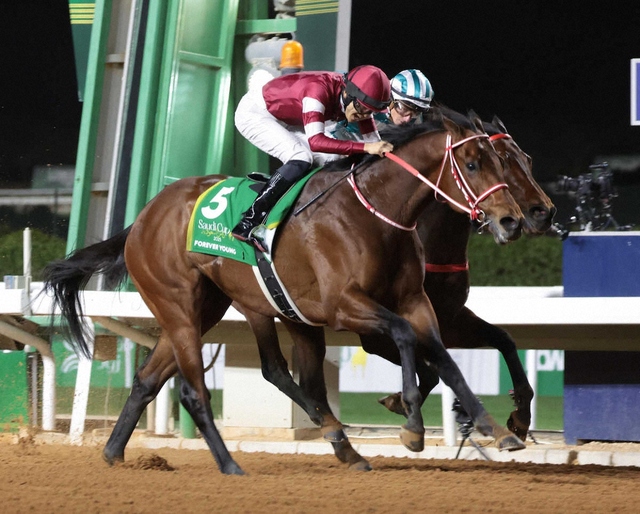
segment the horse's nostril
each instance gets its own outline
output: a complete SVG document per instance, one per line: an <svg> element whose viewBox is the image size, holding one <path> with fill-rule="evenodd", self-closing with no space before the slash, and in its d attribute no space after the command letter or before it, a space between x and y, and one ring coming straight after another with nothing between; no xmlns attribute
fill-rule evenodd
<svg viewBox="0 0 640 514"><path fill-rule="evenodd" d="M550 210L541 205L537 205L530 208L529 211L531 218L537 221L543 221L548 219L552 219L553 215Z"/></svg>
<svg viewBox="0 0 640 514"><path fill-rule="evenodd" d="M501 218L500 223L502 227L506 230L510 232L513 232L517 230L520 226L520 221L510 216L506 216L506 217Z"/></svg>

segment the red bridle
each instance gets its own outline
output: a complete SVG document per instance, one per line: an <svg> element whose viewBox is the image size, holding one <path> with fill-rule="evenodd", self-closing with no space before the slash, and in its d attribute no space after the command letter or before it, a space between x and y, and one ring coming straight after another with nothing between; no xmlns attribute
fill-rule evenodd
<svg viewBox="0 0 640 514"><path fill-rule="evenodd" d="M451 135L447 134L445 150L438 177L437 183L433 184L416 169L401 158L389 152L384 155L398 164L404 169L429 186L434 190L435 194L440 196L470 215L472 221L478 220L483 221L484 213L478 206L482 201L495 192L502 189L508 189L508 185L504 183L499 183L489 188L477 197L473 191L461 171L453 153L454 149L469 141L486 136L492 142L499 139L512 137L503 133L492 136L485 134L478 134L451 144ZM448 159L450 163L450 169L456 183L467 200L468 207L456 201L440 189L439 185ZM369 203L357 186L354 173L351 173L347 179L358 199L370 212L389 224L402 230L409 231L416 229L416 222L410 228L397 223L383 215ZM425 263L425 271L430 272L459 272L469 270L468 262L460 264L450 264L440 265Z"/></svg>
<svg viewBox="0 0 640 514"><path fill-rule="evenodd" d="M470 215L472 221L484 219L484 212L477 206L484 200L492 194L502 189L508 189L508 185L504 183L495 184L479 195L475 195L474 191L468 183L457 162L454 155L453 150L469 141L480 138L489 138L488 134L478 134L461 140L455 143L451 143L451 135L447 134L445 150L437 182L434 184L421 174L418 170L396 155L391 153L386 153L385 156L398 164L417 178L427 184L435 191L436 195L444 198L449 202ZM450 169L456 183L463 194L468 204L468 207L456 201L441 190L439 186L447 161L450 163Z"/></svg>
<svg viewBox="0 0 640 514"><path fill-rule="evenodd" d="M499 190L508 188L507 183L498 183L489 188L477 197L462 173L453 153L454 149L472 140L485 137L490 138L487 134L479 134L468 137L452 144L451 139L451 134L447 134L444 154L436 184L432 183L416 169L401 158L388 151L385 156L398 164L404 169L433 189L436 195L442 197L463 211L468 213L472 221L482 221L485 215L478 205L489 196ZM450 169L456 183L462 192L469 206L459 203L444 192L439 186L447 162L450 162ZM353 172L348 180L358 199L368 210L381 219L397 228L409 231L415 229L415 225L408 227L399 224L389 219L374 208L366 199L357 186Z"/></svg>
<svg viewBox="0 0 640 514"><path fill-rule="evenodd" d="M426 262L425 265L425 271L432 273L450 273L465 272L469 270L469 265L468 261L463 263L445 264L434 264ZM492 142L501 139L512 139L511 135L504 133L500 133L490 136L489 139Z"/></svg>

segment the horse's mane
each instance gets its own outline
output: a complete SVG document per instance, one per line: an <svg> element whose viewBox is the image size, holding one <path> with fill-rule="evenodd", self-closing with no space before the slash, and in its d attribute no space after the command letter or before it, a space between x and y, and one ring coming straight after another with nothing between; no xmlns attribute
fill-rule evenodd
<svg viewBox="0 0 640 514"><path fill-rule="evenodd" d="M461 113L439 102L435 102L427 113L427 117L435 116L448 119L457 125L462 127L468 130L477 131L478 127L474 123L473 118L479 118L472 109L467 115Z"/></svg>
<svg viewBox="0 0 640 514"><path fill-rule="evenodd" d="M397 148L406 144L418 136L425 133L444 130L443 120L435 115L421 123L398 125L388 124L380 129L380 138L392 144ZM349 168L353 165L363 164L381 158L375 155L363 154L355 154L327 163L323 168L324 171L342 171Z"/></svg>
<svg viewBox="0 0 640 514"><path fill-rule="evenodd" d="M456 124L472 130L476 130L479 128L474 125L474 119L480 119L480 116L472 109L469 110L467 115L458 112L444 105L445 104L436 104L436 109L439 109L442 116L451 120ZM484 130L488 135L506 134L507 130L502 121L498 118L495 114L491 122L482 120L481 123Z"/></svg>
<svg viewBox="0 0 640 514"><path fill-rule="evenodd" d="M400 147L422 134L430 132L444 130L444 118L465 129L476 132L480 129L476 123L480 123L480 117L472 110L466 115L452 109L441 103L434 103L424 117L423 121L419 123L398 125L388 124L381 128L379 132L382 139L391 143L396 148ZM326 171L344 171L354 165L365 164L380 157L366 154L353 154L353 155L327 163L322 169ZM504 132L501 128L501 122L494 117L493 123L482 122L485 131L491 135Z"/></svg>
<svg viewBox="0 0 640 514"><path fill-rule="evenodd" d="M419 123L398 125L388 124L381 128L379 132L382 139L391 143L396 147L402 146L420 135L425 133L444 130L443 121L441 117L434 116Z"/></svg>

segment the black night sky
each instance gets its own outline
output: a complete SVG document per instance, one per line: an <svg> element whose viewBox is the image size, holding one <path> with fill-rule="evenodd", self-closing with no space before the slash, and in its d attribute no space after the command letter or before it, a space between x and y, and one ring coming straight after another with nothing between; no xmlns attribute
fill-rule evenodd
<svg viewBox="0 0 640 514"><path fill-rule="evenodd" d="M404 68L415 67L425 72L433 85L437 100L459 111L473 109L486 119L498 114L521 147L534 157L534 173L540 182L553 181L558 174L580 174L599 156L617 154L640 154L640 127L630 127L629 72L631 58L640 57L640 1L601 2L534 0L527 2L496 0L489 2L438 0L352 0L351 66L368 63L381 67L391 76ZM0 87L0 188L28 187L34 164L74 164L82 107L78 99L68 7L66 0L36 0L27 2L0 3L0 55L3 66ZM639 172L621 179L629 183L638 182Z"/></svg>
<svg viewBox="0 0 640 514"><path fill-rule="evenodd" d="M601 2L534 0L526 2L495 0L487 2L438 0L410 1L354 0L351 39L351 65L370 63L380 66L391 76L402 69L412 67L421 69L431 81L437 100L459 111L475 109L484 119L499 115L522 148L533 156L536 178L548 180L559 174L581 173L599 155L622 153L640 153L640 127L630 127L630 58L640 57L640 1Z"/></svg>
<svg viewBox="0 0 640 514"><path fill-rule="evenodd" d="M28 187L34 165L53 164L75 164L82 104L78 100L74 58L68 4L65 0L39 0L22 2L1 2L0 7L0 62L2 66L2 78L0 82L0 188Z"/></svg>

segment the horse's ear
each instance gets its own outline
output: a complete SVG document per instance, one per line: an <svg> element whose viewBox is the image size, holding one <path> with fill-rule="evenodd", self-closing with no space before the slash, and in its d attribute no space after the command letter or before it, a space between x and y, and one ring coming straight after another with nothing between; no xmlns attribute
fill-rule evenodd
<svg viewBox="0 0 640 514"><path fill-rule="evenodd" d="M438 107L434 108L429 109L428 114L429 112L429 118L436 123L441 124L443 123L444 119L444 115L442 109Z"/></svg>
<svg viewBox="0 0 640 514"><path fill-rule="evenodd" d="M503 122L502 122L495 114L492 121L493 124L497 126L502 133L507 134L508 132Z"/></svg>
<svg viewBox="0 0 640 514"><path fill-rule="evenodd" d="M485 132L482 121L475 111L471 110L470 110L468 114L468 116L476 128L479 132Z"/></svg>

